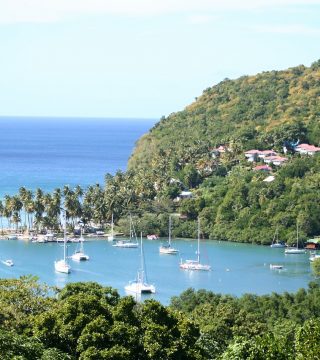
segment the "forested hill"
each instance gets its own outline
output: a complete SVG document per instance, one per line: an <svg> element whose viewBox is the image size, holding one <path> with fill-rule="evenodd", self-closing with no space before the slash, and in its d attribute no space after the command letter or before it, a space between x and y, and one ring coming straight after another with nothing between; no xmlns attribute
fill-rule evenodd
<svg viewBox="0 0 320 360"><path fill-rule="evenodd" d="M187 164L207 160L203 155L207 153L209 148L228 143L233 151L245 150L251 148L279 148L284 140L297 138L315 144L319 143L320 135L319 117L320 113L320 60L307 67L302 65L282 71L271 71L252 76L244 76L235 80L226 79L220 83L203 91L202 95L193 103L181 111L162 119L152 128L150 132L139 140L133 155L129 161L129 168L158 168L160 163L165 171L180 170Z"/></svg>

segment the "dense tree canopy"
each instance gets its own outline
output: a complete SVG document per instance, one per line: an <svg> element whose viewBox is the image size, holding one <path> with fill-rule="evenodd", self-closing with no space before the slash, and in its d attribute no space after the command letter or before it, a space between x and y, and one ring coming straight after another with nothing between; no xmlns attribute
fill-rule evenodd
<svg viewBox="0 0 320 360"><path fill-rule="evenodd" d="M62 289L50 288L37 282L36 278L25 277L18 279L0 280L0 302L2 311L0 326L0 358L6 360L12 359L27 360L102 360L107 359L146 360L150 359L175 360L235 359L239 360L256 359L294 359L315 360L319 354L320 334L320 286L316 283L310 283L307 290L302 289L295 293L288 293L259 296L247 294L239 298L227 295L215 294L209 291L188 289L179 296L172 298L171 305L167 307L154 300L147 300L139 304L130 296L120 297L115 289L94 283L69 283ZM9 317L3 318L6 309L12 309Z"/></svg>

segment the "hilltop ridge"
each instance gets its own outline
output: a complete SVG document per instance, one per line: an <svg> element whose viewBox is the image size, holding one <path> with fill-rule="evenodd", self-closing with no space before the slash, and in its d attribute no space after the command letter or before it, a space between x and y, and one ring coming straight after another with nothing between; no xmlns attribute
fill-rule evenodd
<svg viewBox="0 0 320 360"><path fill-rule="evenodd" d="M186 152L193 153L206 152L209 148L228 143L235 143L245 150L252 148L259 148L280 147L285 139L299 136L300 140L319 145L320 133L319 121L320 95L320 60L307 67L302 65L285 70L264 72L253 76L243 76L235 80L226 79L218 84L203 91L203 94L183 110L162 118L148 133L138 140L137 145L129 161L128 169L144 167L152 168L158 162L157 158L165 156L167 160L168 170L177 157L182 163L182 167L187 163L197 164L198 156L189 160Z"/></svg>

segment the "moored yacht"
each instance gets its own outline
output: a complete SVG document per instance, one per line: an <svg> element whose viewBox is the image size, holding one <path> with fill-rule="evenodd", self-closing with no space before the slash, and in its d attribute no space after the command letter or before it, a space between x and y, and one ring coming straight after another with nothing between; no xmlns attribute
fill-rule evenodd
<svg viewBox="0 0 320 360"><path fill-rule="evenodd" d="M65 273L70 273L71 269L67 259L66 248L67 239L66 236L66 220L65 218L64 229L64 236L63 249L64 247L63 259L55 261L54 263L55 269L56 272Z"/></svg>
<svg viewBox="0 0 320 360"><path fill-rule="evenodd" d="M114 239L114 225L113 214L112 212L111 225L111 232L108 236L108 238L107 236L108 241L113 241Z"/></svg>
<svg viewBox="0 0 320 360"><path fill-rule="evenodd" d="M200 261L200 218L198 218L198 240L197 259L195 260L187 260L183 262L182 259L180 263L180 267L181 269L190 270L198 270L207 271L211 270L211 266L207 264L202 264Z"/></svg>
<svg viewBox="0 0 320 360"><path fill-rule="evenodd" d="M130 216L130 240L119 240L111 246L117 247L124 248L137 248L138 246L138 242L133 224L131 214Z"/></svg>
<svg viewBox="0 0 320 360"><path fill-rule="evenodd" d="M283 248L287 246L282 242L279 242L278 235L278 228L276 228L276 229L272 243L270 246L272 248Z"/></svg>
<svg viewBox="0 0 320 360"><path fill-rule="evenodd" d="M296 231L297 235L296 243L296 247L290 247L285 249L285 254L305 254L305 249L300 249L299 246L299 231L298 224L297 222L297 227Z"/></svg>
<svg viewBox="0 0 320 360"><path fill-rule="evenodd" d="M160 255L161 254L165 254L174 255L178 253L179 251L176 249L172 247L171 242L171 229L172 225L171 216L169 216L169 230L168 243L163 245L163 243L159 248Z"/></svg>
<svg viewBox="0 0 320 360"><path fill-rule="evenodd" d="M142 232L141 234L140 256L140 268L137 273L137 278L129 283L129 284L125 286L125 290L129 293L141 294L154 293L156 292L156 289L154 285L148 283L144 260L143 244L142 237Z"/></svg>
<svg viewBox="0 0 320 360"><path fill-rule="evenodd" d="M79 241L80 247L76 249L75 253L71 256L71 259L75 261L84 261L89 260L89 256L84 252L84 247L83 242L85 241L83 237L82 231L82 227L81 230L81 235Z"/></svg>

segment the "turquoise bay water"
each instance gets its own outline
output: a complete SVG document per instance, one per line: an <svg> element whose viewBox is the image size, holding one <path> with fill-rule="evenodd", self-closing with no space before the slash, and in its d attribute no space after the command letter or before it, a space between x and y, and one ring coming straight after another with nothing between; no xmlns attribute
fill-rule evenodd
<svg viewBox="0 0 320 360"><path fill-rule="evenodd" d="M125 170L127 162L137 140L153 126L156 120L123 119L41 118L11 118L0 117L0 199L5 194L15 194L22 185L34 190L39 187L47 191L51 191L57 187L61 187L67 184L73 187L79 184L85 187L97 183L103 184L106 172L114 174L118 169Z"/></svg>
<svg viewBox="0 0 320 360"><path fill-rule="evenodd" d="M313 279L307 254L303 255L284 255L284 249L273 249L261 246L211 241L206 241L202 246L203 262L208 263L212 266L212 271L202 272L180 270L179 265L180 257L184 259L192 259L196 257L197 244L195 240L176 240L174 246L180 250L180 255L159 255L159 249L160 241L144 240L145 259L149 283L155 284L157 292L153 297L167 305L171 297L180 293L190 287L197 289L203 288L219 293L238 295L249 292L259 294L265 294L273 292L295 291L302 287L306 287L309 281ZM0 260L12 258L15 264L12 268L0 263L0 277L16 277L28 274L36 275L43 281L51 285L64 286L67 282L82 281L96 281L105 285L111 285L124 295L124 287L129 281L134 279L140 262L140 249L126 249L112 247L112 243L105 240L90 240L85 243L85 251L90 257L90 261L78 263L70 260L72 271L69 275L54 273L54 261L62 258L63 250L61 244L53 243L40 244L17 240L1 240L0 245ZM270 264L280 264L284 266L283 270L270 270ZM69 254L73 253L78 244L70 244L68 248Z"/></svg>
<svg viewBox="0 0 320 360"><path fill-rule="evenodd" d="M79 184L85 187L91 184L103 183L106 172L114 174L117 169L125 170L136 140L153 126L156 120L117 119L0 118L0 199L5 194L15 194L22 185L32 189L40 188L49 191L66 184L73 186ZM175 243L181 252L178 256L160 255L158 249L160 242L145 240L145 248L147 269L150 281L156 285L158 293L153 296L164 303L168 303L171 297L190 287L197 289L203 288L218 292L239 295L246 292L261 294L273 292L294 291L301 287L305 287L312 278L308 255L284 255L283 250L251 245L219 242L207 242L203 250L204 260L211 263L213 270L209 272L187 272L179 269L180 256L184 259L195 258L196 241L180 240ZM62 257L62 247L57 243L38 244L21 241L10 241L2 240L0 244L0 260L10 258L14 260L15 266L11 268L0 263L0 277L17 277L22 275L31 274L39 276L40 280L52 285L63 286L69 281L94 281L117 288L122 295L127 282L134 279L139 263L139 249L124 249L114 248L106 240L88 241L85 246L91 260L85 263L72 263L72 273L68 275L54 273L54 261ZM282 271L271 271L269 267L270 263L283 264L286 268ZM76 244L71 244L69 248L70 253L74 251Z"/></svg>

